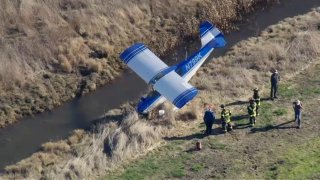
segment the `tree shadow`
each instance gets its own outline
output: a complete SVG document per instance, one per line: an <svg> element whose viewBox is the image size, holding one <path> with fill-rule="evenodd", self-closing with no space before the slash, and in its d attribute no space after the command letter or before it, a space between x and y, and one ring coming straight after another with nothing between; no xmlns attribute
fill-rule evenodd
<svg viewBox="0 0 320 180"><path fill-rule="evenodd" d="M296 121L293 120L291 121L285 122L281 124L277 125L273 126L275 125L267 125L263 127L257 128L252 128L250 133L263 132L264 132L275 129L287 129L296 128L296 126L283 126Z"/></svg>

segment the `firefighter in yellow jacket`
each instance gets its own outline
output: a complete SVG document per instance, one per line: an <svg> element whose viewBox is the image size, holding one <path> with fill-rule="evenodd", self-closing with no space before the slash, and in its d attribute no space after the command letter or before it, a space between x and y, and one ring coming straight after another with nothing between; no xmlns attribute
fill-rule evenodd
<svg viewBox="0 0 320 180"><path fill-rule="evenodd" d="M224 108L226 107L222 104L221 106L220 106L222 110L221 113L222 129L225 132L227 132L228 129L231 130L233 129L231 122L231 111Z"/></svg>
<svg viewBox="0 0 320 180"><path fill-rule="evenodd" d="M250 98L249 101L249 105L247 107L249 118L251 126L254 126L256 122L256 104L254 100L255 99Z"/></svg>

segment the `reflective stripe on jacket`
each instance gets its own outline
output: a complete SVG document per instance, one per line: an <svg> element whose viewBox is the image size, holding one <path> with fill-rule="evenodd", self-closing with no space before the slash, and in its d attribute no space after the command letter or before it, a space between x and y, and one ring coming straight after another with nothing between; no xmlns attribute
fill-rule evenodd
<svg viewBox="0 0 320 180"><path fill-rule="evenodd" d="M250 105L247 107L248 113L250 116L251 117L255 117L256 115L256 106L254 105Z"/></svg>
<svg viewBox="0 0 320 180"><path fill-rule="evenodd" d="M257 106L260 106L260 97L258 93L254 93L253 98Z"/></svg>
<svg viewBox="0 0 320 180"><path fill-rule="evenodd" d="M231 121L231 111L229 110L223 109L221 113L221 120L227 122L227 123Z"/></svg>

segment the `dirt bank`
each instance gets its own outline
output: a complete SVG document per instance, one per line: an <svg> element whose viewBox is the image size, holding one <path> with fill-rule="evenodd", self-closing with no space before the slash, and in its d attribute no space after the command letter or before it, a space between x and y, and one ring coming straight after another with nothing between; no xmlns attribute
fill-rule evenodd
<svg viewBox="0 0 320 180"><path fill-rule="evenodd" d="M278 149L267 149L273 142L275 137L281 140L276 146L285 141L289 147L296 147L291 137L295 135L294 141L298 143L303 141L307 138L313 138L318 136L318 125L310 126L297 135L294 130L275 132L277 125L291 120L290 107L293 100L298 97L303 101L315 100L319 99L318 86L312 84L300 86L296 85L290 86L283 81L291 80L305 70L319 62L320 47L318 42L320 38L319 24L320 12L315 10L305 15L289 18L276 25L268 27L259 37L251 38L238 44L225 56L203 67L191 82L202 90L200 96L175 116L178 122L173 121L172 113L168 113L166 118L161 121L156 120L151 122L137 121L135 115L128 116L130 120L119 124L115 123L122 120L121 110L111 112L102 120L106 121L99 130L89 133L79 130L75 131L73 135L66 140L46 144L42 146L43 150L20 162L7 168L3 178L43 178L58 177L76 179L89 177L93 179L100 177L108 170L113 169L115 164L122 166L123 162L151 149L161 140L160 136L165 136L169 145L156 150L154 154L161 154L158 159L162 159L161 152L172 153L164 162L170 161L174 164L158 163L151 160L134 164L142 164L144 171L140 172L130 168L132 164L123 166L130 172L137 174L162 178L175 177L200 177L198 172L210 165L208 174L202 173L203 178L213 178L212 173L218 178L238 177L240 172L256 173L263 172L270 165L268 160L262 168L258 167L257 162L268 159L268 154L276 153ZM206 149L203 154L197 154L192 151L188 151L193 144L188 140L201 137L200 133L203 127L197 119L201 119L203 103L219 104L223 102L227 104L240 120L236 122L238 127L234 134L220 135L212 138L204 139L204 143L211 143L211 149ZM261 116L256 128L240 130L245 122L240 117L246 113L241 103L245 102L251 94L250 89L257 86L261 88L264 95L268 93L267 87L269 80L269 68L277 68L283 77L282 98L276 106L269 102L263 102L265 111ZM317 101L312 101L305 106L310 108L309 114L310 124L318 122L313 117L319 117L314 105ZM161 164L178 171L168 174L163 171L156 171L164 169ZM184 173L188 167L197 163L201 165L192 167L195 171L188 174ZM241 177L260 178L264 175L250 176L244 173ZM123 178L132 176L122 176L126 171L121 170L119 176ZM318 78L318 74L314 73L311 77ZM317 82L319 81L310 79L306 82ZM245 156L236 156L241 151ZM201 164L203 159L209 159L205 163ZM127 112L131 110L127 108L122 108ZM177 142L173 140L184 140L184 142ZM188 161L193 159L200 161L198 162ZM215 161L219 164L207 164ZM291 84L299 84L294 80ZM287 106L281 108L281 103ZM242 161L246 165L241 167ZM262 152L256 155L257 150ZM213 157L222 161L216 161ZM258 132L269 132L267 134ZM250 166L249 170L245 168ZM296 90L292 90L293 86ZM233 164L232 168L228 168Z"/></svg>
<svg viewBox="0 0 320 180"><path fill-rule="evenodd" d="M196 36L199 22L205 19L215 22L225 33L233 29L232 25L234 21L241 20L242 15L251 12L256 8L276 2L276 0L260 1L249 0L243 1L230 0L200 1L195 0L181 1L115 1L76 1L72 0L62 1L17 1L1 0L0 16L3 20L0 24L0 65L0 128L16 121L17 118L49 110L78 95L91 91L117 77L123 68L118 58L119 53L128 46L135 42L140 41L145 43L158 55L164 55L168 50L191 37Z"/></svg>

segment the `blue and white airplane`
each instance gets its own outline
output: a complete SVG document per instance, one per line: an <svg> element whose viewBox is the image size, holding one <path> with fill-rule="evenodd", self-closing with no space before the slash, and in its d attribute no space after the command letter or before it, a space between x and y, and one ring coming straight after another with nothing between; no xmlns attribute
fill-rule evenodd
<svg viewBox="0 0 320 180"><path fill-rule="evenodd" d="M152 86L154 90L146 98L142 98L138 105L137 110L140 113L148 113L154 108L167 100L168 100L178 108L181 108L190 101L198 94L198 90L188 83L188 82L209 56L215 48L225 47L226 42L223 35L212 23L205 21L200 26L201 49L177 65L169 67L142 43L137 43L122 52L120 56L121 60L125 63L143 79L147 83Z"/></svg>

